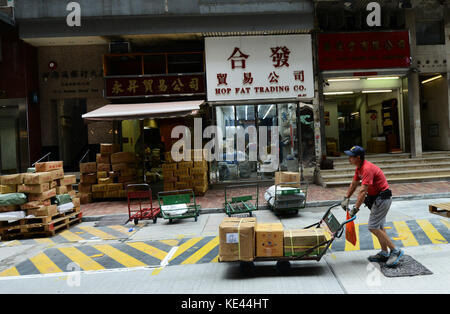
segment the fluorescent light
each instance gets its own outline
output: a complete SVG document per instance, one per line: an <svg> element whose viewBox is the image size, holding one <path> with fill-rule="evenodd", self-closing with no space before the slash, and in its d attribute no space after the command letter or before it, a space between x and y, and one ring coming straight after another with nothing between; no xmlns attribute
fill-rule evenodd
<svg viewBox="0 0 450 314"><path fill-rule="evenodd" d="M264 120L266 118L268 114L272 109L274 106L275 105L271 105L270 107L263 118Z"/></svg>
<svg viewBox="0 0 450 314"><path fill-rule="evenodd" d="M329 79L326 81L331 82L338 82L353 81L358 81L361 79L359 78L343 78L341 79Z"/></svg>
<svg viewBox="0 0 450 314"><path fill-rule="evenodd" d="M429 79L422 81L422 84L425 84L432 81L439 79L443 77L442 75L438 75L438 76L433 77Z"/></svg>
<svg viewBox="0 0 450 314"><path fill-rule="evenodd" d="M359 112L355 112L351 113L351 116L355 115L359 115Z"/></svg>
<svg viewBox="0 0 450 314"><path fill-rule="evenodd" d="M344 92L324 92L324 95L343 95L354 94L354 92L352 91L346 91Z"/></svg>
<svg viewBox="0 0 450 314"><path fill-rule="evenodd" d="M392 90L363 90L362 93L388 93L394 91Z"/></svg>
<svg viewBox="0 0 450 314"><path fill-rule="evenodd" d="M393 76L391 77L371 77L366 79L369 80L387 80L393 79L397 79L401 78L397 76Z"/></svg>

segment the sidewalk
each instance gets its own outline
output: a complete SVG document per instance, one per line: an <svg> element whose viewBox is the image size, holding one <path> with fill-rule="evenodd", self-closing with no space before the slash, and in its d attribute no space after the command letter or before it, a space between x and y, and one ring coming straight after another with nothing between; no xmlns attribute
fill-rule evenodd
<svg viewBox="0 0 450 314"><path fill-rule="evenodd" d="M402 199L414 199L429 198L450 197L450 181L436 181L433 182L399 183L390 185L395 200ZM344 196L348 188L346 187L324 188L317 185L310 185L308 189L307 202L307 206L326 206L334 202L340 201ZM99 202L82 205L81 208L84 217L100 216L118 214L128 214L127 201L118 201L116 202ZM215 189L209 191L202 197L196 197L197 204L201 205L201 209L207 213L216 211L223 208L224 194L224 190ZM266 202L264 198L264 193L267 187L260 187L259 196L259 206L266 206ZM154 198L153 205L158 207L158 202ZM243 194L250 191L241 191Z"/></svg>

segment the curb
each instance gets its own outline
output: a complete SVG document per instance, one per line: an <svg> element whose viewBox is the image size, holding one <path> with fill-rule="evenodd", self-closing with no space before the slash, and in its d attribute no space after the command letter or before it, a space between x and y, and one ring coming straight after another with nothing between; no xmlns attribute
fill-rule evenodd
<svg viewBox="0 0 450 314"><path fill-rule="evenodd" d="M392 197L393 201L417 200L426 199L446 198L450 198L450 192L445 192L443 193L421 194L408 195L394 196ZM330 206L335 204L341 202L341 198L340 200L333 200L319 201L307 202L307 207L321 207ZM120 214L101 215L91 216L82 216L82 222L92 222L99 221L105 217L122 216L126 214ZM200 209L200 215L220 213L224 213L224 208L207 208L205 209ZM269 210L267 205L258 206L258 210ZM354 203L353 199L350 203Z"/></svg>

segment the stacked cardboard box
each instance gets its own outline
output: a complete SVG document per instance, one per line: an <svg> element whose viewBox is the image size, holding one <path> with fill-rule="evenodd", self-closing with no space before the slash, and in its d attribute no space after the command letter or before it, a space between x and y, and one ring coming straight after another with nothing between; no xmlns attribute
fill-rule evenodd
<svg viewBox="0 0 450 314"><path fill-rule="evenodd" d="M86 204L92 202L92 185L97 182L97 162L88 162L79 164L80 170L80 182L78 186L78 190L81 202L81 204Z"/></svg>
<svg viewBox="0 0 450 314"><path fill-rule="evenodd" d="M204 150L190 150L191 161L174 162L169 151L165 153L165 157L166 163L162 165L162 171L164 182L164 191L187 189L193 189L196 194L204 195L208 188L208 164L204 158L203 153Z"/></svg>
<svg viewBox="0 0 450 314"><path fill-rule="evenodd" d="M135 154L127 152L120 152L120 147L116 144L100 144L100 154L96 154L97 170L94 184L92 186L92 194L94 199L111 198L126 198L126 192L125 188L127 184L137 183L136 157Z"/></svg>
<svg viewBox="0 0 450 314"><path fill-rule="evenodd" d="M248 218L226 217L219 226L219 261L223 262L240 261L253 261L255 257L255 236L256 218L254 217Z"/></svg>
<svg viewBox="0 0 450 314"><path fill-rule="evenodd" d="M10 175L0 176L0 194L4 194L17 193L18 186L23 183L23 174L14 174ZM11 212L19 210L21 208L17 205L8 205L4 206L0 206L0 213L5 212Z"/></svg>

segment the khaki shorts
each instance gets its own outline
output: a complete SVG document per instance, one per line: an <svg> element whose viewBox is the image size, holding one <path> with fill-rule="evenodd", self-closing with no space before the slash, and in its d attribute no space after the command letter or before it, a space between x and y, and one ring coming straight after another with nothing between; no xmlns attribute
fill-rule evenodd
<svg viewBox="0 0 450 314"><path fill-rule="evenodd" d="M387 199L383 199L380 197L378 197L373 204L369 218L368 227L370 229L383 229L386 222L386 217L392 203L392 198Z"/></svg>

